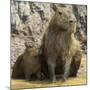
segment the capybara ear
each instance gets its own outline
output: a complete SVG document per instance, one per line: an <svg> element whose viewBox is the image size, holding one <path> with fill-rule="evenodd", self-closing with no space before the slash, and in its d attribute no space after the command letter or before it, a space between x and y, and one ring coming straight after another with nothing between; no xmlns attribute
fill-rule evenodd
<svg viewBox="0 0 90 90"><path fill-rule="evenodd" d="M57 12L60 8L61 7L66 7L66 5L62 4L51 4L51 9L52 7L54 11Z"/></svg>
<svg viewBox="0 0 90 90"><path fill-rule="evenodd" d="M26 48L32 48L33 46L33 42L28 41L27 40L24 44Z"/></svg>
<svg viewBox="0 0 90 90"><path fill-rule="evenodd" d="M55 4L51 4L51 8L56 12L57 10L57 6Z"/></svg>

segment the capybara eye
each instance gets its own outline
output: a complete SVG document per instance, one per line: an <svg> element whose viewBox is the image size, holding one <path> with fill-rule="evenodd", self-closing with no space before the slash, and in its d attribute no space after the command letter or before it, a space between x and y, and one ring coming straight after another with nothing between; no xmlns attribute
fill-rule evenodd
<svg viewBox="0 0 90 90"><path fill-rule="evenodd" d="M59 12L60 15L62 15L62 12Z"/></svg>
<svg viewBox="0 0 90 90"><path fill-rule="evenodd" d="M71 20L68 22L73 23L73 21Z"/></svg>

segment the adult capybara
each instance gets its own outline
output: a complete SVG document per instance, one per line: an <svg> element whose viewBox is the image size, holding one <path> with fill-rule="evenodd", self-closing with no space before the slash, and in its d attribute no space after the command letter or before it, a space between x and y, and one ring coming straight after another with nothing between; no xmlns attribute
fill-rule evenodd
<svg viewBox="0 0 90 90"><path fill-rule="evenodd" d="M73 57L75 57L77 52L80 52L80 45L79 43L74 36L74 34L76 31L76 19L73 13L68 9L67 8L67 7L62 5L58 8L56 8L56 12L54 16L53 16L49 25L45 33L43 41L43 51L45 59L46 62L48 66L49 76L50 80L53 82L57 81L56 80L56 78L55 74L57 73L61 73L63 70L63 81L65 81L69 75L74 76L74 75L76 76L78 70L80 65L80 61L81 59L77 60L79 61L78 65L77 63ZM79 67L74 70L72 70L70 69L74 66Z"/></svg>
<svg viewBox="0 0 90 90"><path fill-rule="evenodd" d="M26 45L25 43L26 46L26 49L22 55L20 56L19 57L15 64L13 68L12 77L15 78L19 78L23 77L27 80L31 80L33 75L34 76L36 76L39 80L41 78L40 74L41 76L40 72L41 74L41 68L39 54L39 50L34 47L29 46L29 44Z"/></svg>

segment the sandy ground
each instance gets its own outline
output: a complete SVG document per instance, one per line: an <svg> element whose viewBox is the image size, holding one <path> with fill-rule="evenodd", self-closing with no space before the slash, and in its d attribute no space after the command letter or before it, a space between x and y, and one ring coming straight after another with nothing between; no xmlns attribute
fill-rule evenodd
<svg viewBox="0 0 90 90"><path fill-rule="evenodd" d="M31 88L35 88L48 87L52 87L57 86L55 87L60 86L74 86L78 85L76 86L81 85L86 85L87 83L86 67L86 57L87 56L83 55L82 60L79 71L78 72L78 76L74 78L69 78L67 81L63 82L61 80L57 80L57 82L55 83L50 83L47 81L28 81L30 82L23 80L18 80L14 79L16 80L12 79L11 82L11 89L14 90L19 90L27 88L30 89Z"/></svg>

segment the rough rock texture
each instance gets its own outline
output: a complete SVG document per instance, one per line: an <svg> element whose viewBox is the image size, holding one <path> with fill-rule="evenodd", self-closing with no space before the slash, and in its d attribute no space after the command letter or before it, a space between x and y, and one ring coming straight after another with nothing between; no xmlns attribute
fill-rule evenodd
<svg viewBox="0 0 90 90"><path fill-rule="evenodd" d="M25 43L27 41L31 42L31 45L33 41L35 47L39 48L40 47L43 36L44 33L47 27L48 26L51 19L55 12L54 10L54 6L57 5L57 8L59 4L42 3L36 2L28 2L20 1L22 2L13 0L11 2L11 67L12 67L18 56L22 54L24 52L25 48L24 42ZM86 47L87 39L86 41L87 31L87 10L86 12L87 7L84 5L67 5L68 9L72 10L75 15L77 19L77 31L75 35L77 39L78 38L79 39L81 43L81 47L84 51L85 54L86 52Z"/></svg>
<svg viewBox="0 0 90 90"><path fill-rule="evenodd" d="M78 39L81 43L81 47L83 51L84 49L84 53L87 53L87 6L83 5L79 5L81 6L74 6L73 9L75 15L77 19L77 30L76 35Z"/></svg>

